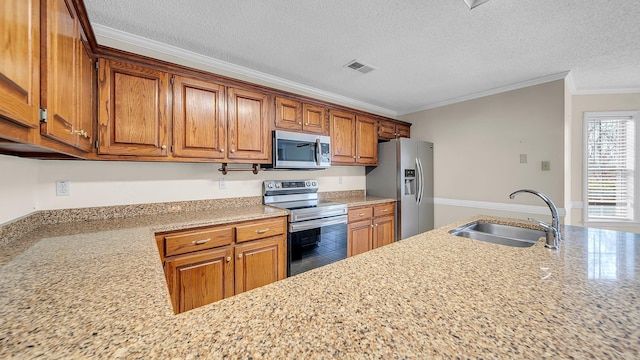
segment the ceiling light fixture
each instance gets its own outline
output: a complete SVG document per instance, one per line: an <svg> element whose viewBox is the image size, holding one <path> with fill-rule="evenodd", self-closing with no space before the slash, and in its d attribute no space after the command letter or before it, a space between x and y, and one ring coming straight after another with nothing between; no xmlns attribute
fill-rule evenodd
<svg viewBox="0 0 640 360"><path fill-rule="evenodd" d="M464 1L469 8L471 10L480 5L485 3L489 1L490 0L464 0Z"/></svg>

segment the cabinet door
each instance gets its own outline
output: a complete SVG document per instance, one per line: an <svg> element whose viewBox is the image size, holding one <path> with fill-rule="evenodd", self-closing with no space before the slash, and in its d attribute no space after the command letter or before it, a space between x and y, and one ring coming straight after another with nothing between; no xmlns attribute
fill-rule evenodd
<svg viewBox="0 0 640 360"><path fill-rule="evenodd" d="M288 130L302 130L303 126L302 117L302 105L300 102L293 100L284 98L276 97L276 111L275 124L276 128Z"/></svg>
<svg viewBox="0 0 640 360"><path fill-rule="evenodd" d="M355 116L354 114L341 111L330 110L331 142L331 159L332 163L347 164L352 164L356 162L355 131Z"/></svg>
<svg viewBox="0 0 640 360"><path fill-rule="evenodd" d="M393 243L395 239L394 228L394 216L385 216L374 219L373 238L373 242L372 247L376 248Z"/></svg>
<svg viewBox="0 0 640 360"><path fill-rule="evenodd" d="M182 157L192 157L218 159L225 159L226 128L225 107L225 87L221 85L201 80L179 76L174 76L173 94L174 98L173 109L174 155Z"/></svg>
<svg viewBox="0 0 640 360"><path fill-rule="evenodd" d="M76 146L80 149L89 152L93 149L94 120L95 78L95 64L86 46L83 42L79 48L79 89L78 94L79 113L76 125Z"/></svg>
<svg viewBox="0 0 640 360"><path fill-rule="evenodd" d="M357 116L356 123L356 149L357 163L363 165L377 165L377 148L378 144L377 129L378 121L368 117L362 116Z"/></svg>
<svg viewBox="0 0 640 360"><path fill-rule="evenodd" d="M4 0L0 6L0 59L0 116L10 119L28 127L36 128L39 122L40 86L40 0Z"/></svg>
<svg viewBox="0 0 640 360"><path fill-rule="evenodd" d="M271 163L271 145L269 113L269 95L262 93L244 89L234 88L229 88L228 101L228 134L227 138L229 150L227 155L229 160L234 160L240 162Z"/></svg>
<svg viewBox="0 0 640 360"><path fill-rule="evenodd" d="M305 132L317 134L328 135L327 119L326 114L326 110L324 107L308 104L303 104L303 129Z"/></svg>
<svg viewBox="0 0 640 360"><path fill-rule="evenodd" d="M43 78L47 80L42 83L42 89L41 100L43 108L47 108L47 122L41 124L41 134L69 145L76 145L75 125L79 115L79 108L77 100L79 81L80 25L70 0L47 0L46 26L43 30L46 35L46 46L43 47L46 64L43 68Z"/></svg>
<svg viewBox="0 0 640 360"><path fill-rule="evenodd" d="M381 120L379 121L378 138L380 139L384 139L388 140L396 138L396 124L390 121Z"/></svg>
<svg viewBox="0 0 640 360"><path fill-rule="evenodd" d="M168 74L161 71L136 65L130 63L111 60L99 59L99 110L98 114L99 126L99 154L151 156L167 156L168 152L167 142L168 136L168 115L167 111L169 107L168 84Z"/></svg>
<svg viewBox="0 0 640 360"><path fill-rule="evenodd" d="M410 136L410 126L401 124L397 124L396 127L396 131L397 137L402 137L409 138Z"/></svg>
<svg viewBox="0 0 640 360"><path fill-rule="evenodd" d="M190 254L177 256L166 259L166 276L175 313L183 312L234 295L233 257L231 247L225 247L212 250L202 251Z"/></svg>
<svg viewBox="0 0 640 360"><path fill-rule="evenodd" d="M347 256L350 257L366 252L372 249L372 236L373 226L370 220L366 220L348 224L348 243Z"/></svg>
<svg viewBox="0 0 640 360"><path fill-rule="evenodd" d="M286 278L286 244L285 237L281 235L236 245L235 250L235 290L236 294L256 288Z"/></svg>

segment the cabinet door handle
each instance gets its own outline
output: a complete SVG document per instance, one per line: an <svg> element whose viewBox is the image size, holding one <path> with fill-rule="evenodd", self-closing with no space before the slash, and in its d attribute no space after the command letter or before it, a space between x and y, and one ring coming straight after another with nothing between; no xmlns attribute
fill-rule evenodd
<svg viewBox="0 0 640 360"><path fill-rule="evenodd" d="M163 150L167 149L167 146L166 145L162 145L161 148Z"/></svg>
<svg viewBox="0 0 640 360"><path fill-rule="evenodd" d="M233 153L236 151L233 149L231 149L230 152Z"/></svg>
<svg viewBox="0 0 640 360"><path fill-rule="evenodd" d="M212 240L210 239L212 238L206 238L208 239L199 240L195 241L197 240L192 241L192 244L197 245L205 244L206 243Z"/></svg>
<svg viewBox="0 0 640 360"><path fill-rule="evenodd" d="M375 226L377 227L378 225L376 222Z"/></svg>
<svg viewBox="0 0 640 360"><path fill-rule="evenodd" d="M308 126L309 124L309 122L308 122L304 125Z"/></svg>
<svg viewBox="0 0 640 360"><path fill-rule="evenodd" d="M369 226L372 228L375 226L373 224Z"/></svg>
<svg viewBox="0 0 640 360"><path fill-rule="evenodd" d="M258 234L263 234L267 232L268 230L269 232L269 228L265 228L265 229L256 230L254 231Z"/></svg>
<svg viewBox="0 0 640 360"><path fill-rule="evenodd" d="M298 122L299 125L303 124L301 123L303 122Z"/></svg>
<svg viewBox="0 0 640 360"><path fill-rule="evenodd" d="M243 256L243 255L241 252L239 255L238 253L238 257L240 260Z"/></svg>
<svg viewBox="0 0 640 360"><path fill-rule="evenodd" d="M227 256L226 259L227 262L230 262L232 258L230 257L232 256Z"/></svg>
<svg viewBox="0 0 640 360"><path fill-rule="evenodd" d="M220 152L224 152L225 150L223 147L221 150L220 148Z"/></svg>

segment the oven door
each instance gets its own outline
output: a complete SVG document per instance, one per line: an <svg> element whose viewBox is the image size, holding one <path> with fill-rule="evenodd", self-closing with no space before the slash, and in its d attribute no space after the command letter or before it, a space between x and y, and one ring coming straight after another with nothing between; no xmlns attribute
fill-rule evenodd
<svg viewBox="0 0 640 360"><path fill-rule="evenodd" d="M275 130L273 138L273 168L286 169L320 169L330 167L330 138L325 136L297 133Z"/></svg>
<svg viewBox="0 0 640 360"><path fill-rule="evenodd" d="M289 228L287 252L287 276L293 276L309 270L329 264L346 258L347 254L347 215L320 219L304 221L290 224Z"/></svg>

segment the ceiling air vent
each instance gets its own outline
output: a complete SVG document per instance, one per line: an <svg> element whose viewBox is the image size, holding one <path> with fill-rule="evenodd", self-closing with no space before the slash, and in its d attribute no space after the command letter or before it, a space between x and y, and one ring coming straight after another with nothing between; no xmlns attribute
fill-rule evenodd
<svg viewBox="0 0 640 360"><path fill-rule="evenodd" d="M490 0L464 0L464 1L469 8L471 10L480 5Z"/></svg>
<svg viewBox="0 0 640 360"><path fill-rule="evenodd" d="M359 72L365 74L375 70L375 68L371 66L362 63L355 60L354 60L345 65L345 66L351 69Z"/></svg>

